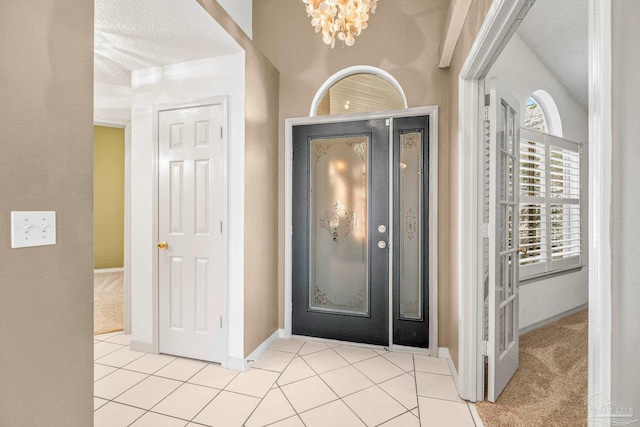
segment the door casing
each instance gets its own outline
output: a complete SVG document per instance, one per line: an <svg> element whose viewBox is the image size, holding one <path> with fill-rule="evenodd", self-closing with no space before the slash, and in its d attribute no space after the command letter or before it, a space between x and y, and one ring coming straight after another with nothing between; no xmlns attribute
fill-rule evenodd
<svg viewBox="0 0 640 427"><path fill-rule="evenodd" d="M378 119L387 119L429 115L429 204L432 208L429 213L429 224L434 225L429 227L429 344L428 354L434 357L438 357L438 344L437 340L438 322L437 304L438 274L438 212L438 106L428 106L383 112L350 114L329 116L295 118L285 119L285 144L284 159L285 169L285 225L284 229L285 255L284 276L285 280L284 305L285 310L284 329L284 337L291 337L292 323L292 183L293 126L301 125L321 124ZM389 259L389 313L393 313L392 284L393 247ZM389 224L393 224L393 186L390 186L389 194L390 200ZM392 350L409 350L420 353L421 349L404 347L390 344ZM392 320L393 316L389 316L389 343L393 343L393 329ZM391 120L389 146L392 150L393 138L393 123ZM392 161L389 165L389 176L393 176ZM389 241L393 242L393 230L390 230Z"/></svg>
<svg viewBox="0 0 640 427"><path fill-rule="evenodd" d="M223 247L228 249L228 196L229 191L228 172L228 130L229 126L228 113L228 96L220 96L211 98L156 105L153 110L153 188L152 195L153 205L152 234L154 243L158 241L158 228L159 220L158 216L159 202L158 180L159 168L159 115L160 111L215 105L220 105L222 109L223 136L222 141L222 155L224 160L223 181L223 195L221 200L223 215ZM159 254L154 244L150 249L152 253L152 281L153 285L152 296L152 334L153 338L152 351L155 355L159 353ZM228 250L226 250L220 255L224 258L222 264L226 267L222 273L223 291L221 297L223 301L222 344L221 354L228 356L223 357L221 365L226 368L229 362L228 355Z"/></svg>

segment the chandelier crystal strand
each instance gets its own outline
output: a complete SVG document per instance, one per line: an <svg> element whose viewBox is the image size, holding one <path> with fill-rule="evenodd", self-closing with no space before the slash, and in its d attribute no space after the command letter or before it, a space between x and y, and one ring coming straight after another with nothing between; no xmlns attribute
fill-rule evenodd
<svg viewBox="0 0 640 427"><path fill-rule="evenodd" d="M315 27L316 34L322 31L323 41L333 49L335 46L336 37L344 42L347 46L353 46L355 42L355 37L360 35L361 31L368 27L369 13L374 14L377 6L377 0L302 0L306 5L307 16L311 18L311 25Z"/></svg>

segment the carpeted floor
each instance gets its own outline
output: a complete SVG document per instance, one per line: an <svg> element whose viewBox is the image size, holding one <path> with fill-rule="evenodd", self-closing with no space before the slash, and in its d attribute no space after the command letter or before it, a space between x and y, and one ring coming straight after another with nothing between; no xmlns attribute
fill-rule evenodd
<svg viewBox="0 0 640 427"><path fill-rule="evenodd" d="M94 273L94 335L118 331L122 331L124 326L124 299L123 276L121 271L116 273Z"/></svg>
<svg viewBox="0 0 640 427"><path fill-rule="evenodd" d="M587 309L524 335L520 337L520 357L519 368L495 404L486 401L477 403L477 409L486 427L521 426L559 426L587 426L587 354L588 348Z"/></svg>

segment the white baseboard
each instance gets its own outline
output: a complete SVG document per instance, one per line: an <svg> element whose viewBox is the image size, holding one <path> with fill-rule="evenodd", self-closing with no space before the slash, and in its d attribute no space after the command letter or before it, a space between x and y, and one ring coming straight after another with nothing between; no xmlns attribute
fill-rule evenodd
<svg viewBox="0 0 640 427"><path fill-rule="evenodd" d="M137 341L131 341L130 345L130 349L133 351L143 352L144 353L155 354L154 350L153 345L152 343L149 343Z"/></svg>
<svg viewBox="0 0 640 427"><path fill-rule="evenodd" d="M284 328L280 328L282 329L278 329L278 337L280 338L287 339L291 338L291 335L287 336L287 335Z"/></svg>
<svg viewBox="0 0 640 427"><path fill-rule="evenodd" d="M124 272L124 267L119 267L121 268L114 268L98 269L94 269L94 274L97 273L109 273Z"/></svg>
<svg viewBox="0 0 640 427"><path fill-rule="evenodd" d="M460 395L460 388L459 377L448 348L444 347L440 347L438 350L438 358L442 358L447 360L454 381L459 395Z"/></svg>
<svg viewBox="0 0 640 427"><path fill-rule="evenodd" d="M278 329L261 344L248 356L244 359L235 358L227 357L227 368L240 371L245 371L264 353L283 332L283 329Z"/></svg>
<svg viewBox="0 0 640 427"><path fill-rule="evenodd" d="M588 307L588 302L579 306L569 310L560 313L553 316L530 325L519 330L519 334L522 335L549 324L561 319L569 316L585 309Z"/></svg>
<svg viewBox="0 0 640 427"><path fill-rule="evenodd" d="M484 427L484 425L482 420L477 409L476 404L472 402L468 402L468 406L470 410L472 417L476 427Z"/></svg>

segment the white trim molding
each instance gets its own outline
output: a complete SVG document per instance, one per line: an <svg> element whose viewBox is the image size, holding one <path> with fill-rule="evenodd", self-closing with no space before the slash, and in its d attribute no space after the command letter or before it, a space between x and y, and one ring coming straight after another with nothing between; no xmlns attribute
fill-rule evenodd
<svg viewBox="0 0 640 427"><path fill-rule="evenodd" d="M264 341L250 354L245 358L243 359L228 357L227 360L226 368L241 371L245 371L262 356L277 339L282 337L282 328L275 331Z"/></svg>
<svg viewBox="0 0 640 427"><path fill-rule="evenodd" d="M589 412L594 408L600 408L609 403L611 398L611 346L612 342L611 247L612 134L612 25L611 16L612 0L589 0L589 154L589 260L589 309L588 400ZM607 424L607 419L589 419L589 426Z"/></svg>
<svg viewBox="0 0 640 427"><path fill-rule="evenodd" d="M125 272L124 271L124 267L118 267L116 268L108 268L98 269L94 269L94 274L109 273Z"/></svg>
<svg viewBox="0 0 640 427"><path fill-rule="evenodd" d="M439 347L438 350L438 358L446 359L453 378L455 384L459 395L460 393L460 379L451 355L449 349L445 347Z"/></svg>
<svg viewBox="0 0 640 427"><path fill-rule="evenodd" d="M458 41L471 6L472 0L454 0L451 5L452 10L443 44L442 46L439 64L440 69L449 67Z"/></svg>
<svg viewBox="0 0 640 427"><path fill-rule="evenodd" d="M363 120L421 116L429 115L429 201L431 208L429 212L429 224L436 224L429 227L429 352L431 356L437 357L438 351L438 249L438 218L437 209L433 208L438 206L438 106L427 106L382 112L350 114L335 116L293 118L285 120L285 156L284 160L285 168L285 226L283 231L285 242L284 278L285 276L284 305L285 316L284 321L284 331L281 337L290 338L292 333L292 185L292 163L293 143L292 132L294 126L316 124L324 124ZM390 328L390 346L392 343L391 330Z"/></svg>
<svg viewBox="0 0 640 427"><path fill-rule="evenodd" d="M403 99L404 107L408 107L406 95L398 81L389 73L379 68L365 65L356 65L344 69L337 72L327 79L317 91L312 102L309 117L316 117L317 110L319 105L327 91L336 83L341 80L352 75L359 74L372 74L382 78L391 84L399 93Z"/></svg>
<svg viewBox="0 0 640 427"><path fill-rule="evenodd" d="M458 250L457 259L459 260L457 269L459 296L458 306L459 332L459 359L460 393L463 399L475 402L484 398L484 371L483 358L480 349L482 328L483 301L480 290L482 283L482 239L481 226L482 180L480 174L481 115L482 107L484 103L484 78L523 18L533 4L533 0L494 0L460 73L459 81L458 180L457 242Z"/></svg>

